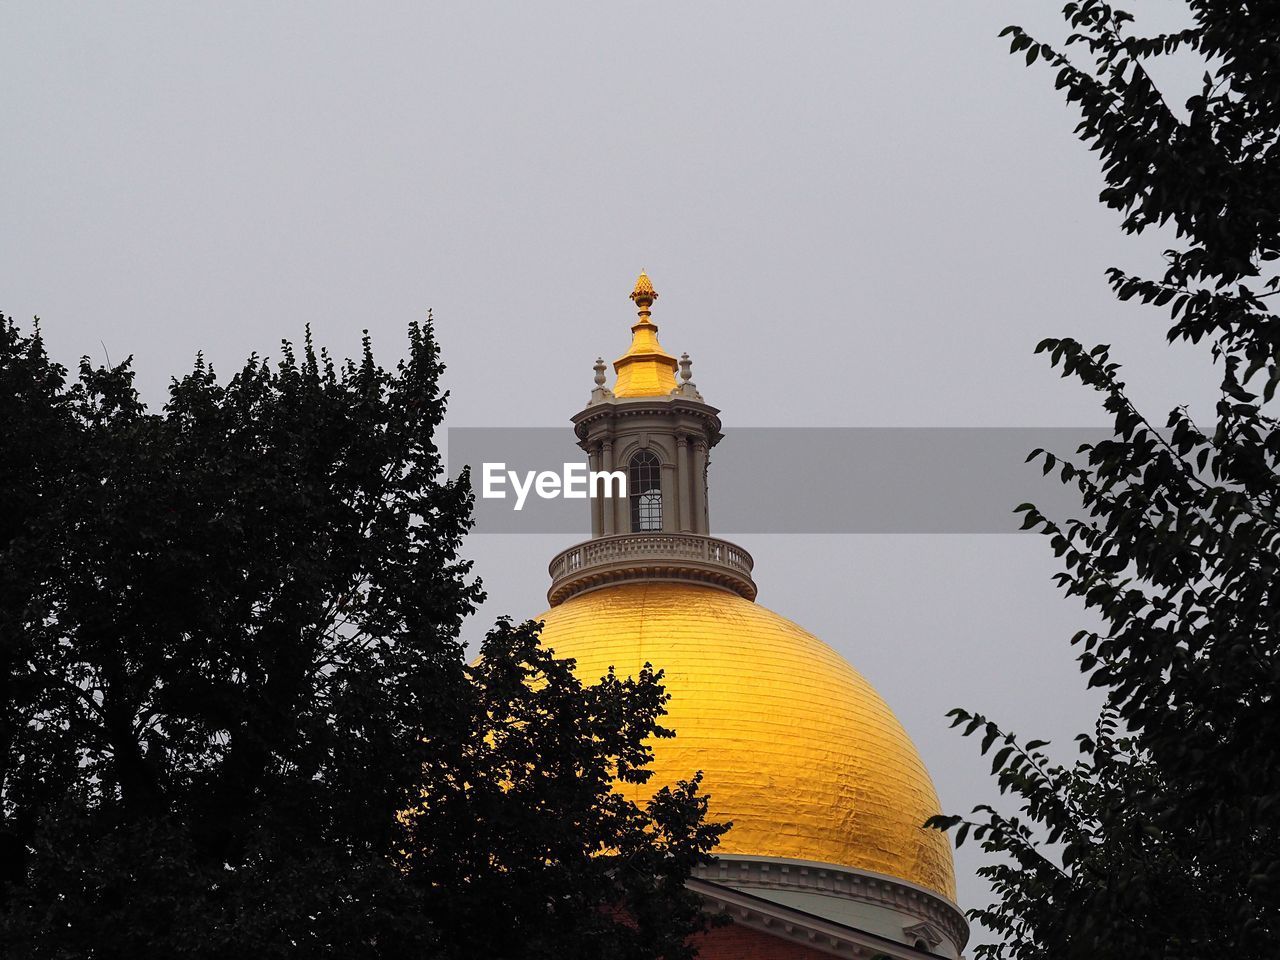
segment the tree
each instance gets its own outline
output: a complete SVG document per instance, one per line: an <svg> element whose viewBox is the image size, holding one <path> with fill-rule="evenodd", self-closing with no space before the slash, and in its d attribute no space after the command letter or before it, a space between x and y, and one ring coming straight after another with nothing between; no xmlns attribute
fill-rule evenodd
<svg viewBox="0 0 1280 960"><path fill-rule="evenodd" d="M650 958L700 925L682 880L719 837L694 780L660 792L647 808L625 802L608 788L610 773L642 779L665 699L658 673L585 685L536 645L536 625L499 624L484 644L482 665L468 667L458 630L483 595L460 551L472 504L467 474L446 480L434 436L444 414L440 356L430 327L410 326L408 358L390 373L375 363L367 336L360 362L335 363L308 340L300 358L287 343L275 368L255 356L225 385L203 360L173 386L162 414L147 413L134 390L130 363L99 369L82 360L75 382L47 356L41 339L0 318L0 658L0 953L7 957L371 957L551 956L517 949L520 938L544 945L564 931L562 956L578 956L606 930L617 936L592 956ZM592 919L564 928L563 913L517 901L534 889L549 903L578 906ZM556 841L496 850L520 831Z"/></svg>
<svg viewBox="0 0 1280 960"><path fill-rule="evenodd" d="M559 660L539 645L536 626L501 623L487 636L481 656L468 672L476 695L468 704L464 735L430 759L419 798L403 814L410 875L429 889L430 912L458 960L480 956L557 960L608 958L684 960L694 955L685 940L701 923L701 904L683 888L686 880L726 829L724 825L703 823L708 799L697 792L700 778L659 789L643 809L614 789L614 783L645 784L650 779L648 737L674 735L657 724L668 697L659 685L660 675L645 667L639 677L620 679L611 672L594 686L584 687L569 660ZM495 907L500 907L502 923L492 923Z"/></svg>
<svg viewBox="0 0 1280 960"><path fill-rule="evenodd" d="M1058 584L1098 614L1103 628L1075 634L1081 670L1106 698L1095 732L1078 737L1079 759L1054 763L1041 741L1022 742L980 713L952 711L964 734L980 734L1001 791L1018 799L1018 816L981 805L975 818L935 817L931 825L957 829L957 844L973 835L995 859L979 870L993 885L996 903L972 913L1004 940L976 950L980 957L1264 958L1280 955L1280 540L1277 463L1280 447L1274 400L1280 377L1280 318L1267 306L1280 289L1273 266L1280 256L1280 3L1186 0L1189 26L1172 34L1142 35L1131 14L1094 0L1064 6L1071 34L1060 49L1009 26L1013 53L1054 68L1057 86L1082 115L1076 133L1100 156L1106 185L1099 199L1120 214L1126 233L1160 229L1172 239L1163 275L1143 278L1115 268L1107 273L1116 296L1169 310L1168 339L1203 344L1219 371L1222 391L1209 424L1197 423L1187 408L1175 409L1159 429L1134 407L1105 344L1088 349L1073 339L1047 339L1038 347L1062 373L1097 391L1114 422L1113 438L1081 448L1071 461L1040 450L1031 455L1080 492L1084 516L1059 521L1024 503L1024 527L1042 532L1063 564ZM1201 88L1181 109L1168 102L1148 71L1152 60L1164 56L1200 57L1206 66ZM1078 67L1063 51L1086 50L1093 68Z"/></svg>

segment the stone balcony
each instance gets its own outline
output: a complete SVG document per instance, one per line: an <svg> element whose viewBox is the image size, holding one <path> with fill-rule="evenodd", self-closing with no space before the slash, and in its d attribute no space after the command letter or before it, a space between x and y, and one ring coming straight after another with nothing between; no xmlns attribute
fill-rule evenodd
<svg viewBox="0 0 1280 960"><path fill-rule="evenodd" d="M752 578L753 560L747 551L727 541L695 534L656 532L607 536L586 541L564 550L551 561L549 568L552 584L548 592L548 601L553 606L577 594L618 582L652 580L695 582L724 589L754 601L757 590Z"/></svg>

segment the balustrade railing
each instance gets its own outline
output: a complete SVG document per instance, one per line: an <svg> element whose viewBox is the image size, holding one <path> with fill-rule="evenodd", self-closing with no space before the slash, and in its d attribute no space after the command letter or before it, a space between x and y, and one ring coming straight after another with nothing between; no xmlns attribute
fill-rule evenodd
<svg viewBox="0 0 1280 960"><path fill-rule="evenodd" d="M694 534L646 533L608 536L587 541L564 550L551 561L548 569L552 579L551 596L561 598L577 591L558 589L570 585L564 581L589 580L594 572L606 571L612 568L624 569L635 563L639 572L647 560L668 569L678 568L682 562L688 563L690 571L701 572L723 570L727 580L741 583L743 588L738 591L754 597L754 585L751 579L753 560L747 551L727 541Z"/></svg>

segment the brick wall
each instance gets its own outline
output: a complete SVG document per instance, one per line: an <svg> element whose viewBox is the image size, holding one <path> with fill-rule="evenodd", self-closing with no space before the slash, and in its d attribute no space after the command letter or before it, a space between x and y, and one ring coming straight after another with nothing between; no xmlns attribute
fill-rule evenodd
<svg viewBox="0 0 1280 960"><path fill-rule="evenodd" d="M735 924L730 924L709 931L694 938L694 944L697 948L699 960L831 960L831 955L807 946L793 943L752 928Z"/></svg>

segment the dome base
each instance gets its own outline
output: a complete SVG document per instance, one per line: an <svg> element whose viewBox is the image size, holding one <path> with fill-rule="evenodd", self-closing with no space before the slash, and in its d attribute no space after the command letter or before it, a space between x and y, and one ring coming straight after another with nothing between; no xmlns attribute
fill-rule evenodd
<svg viewBox="0 0 1280 960"><path fill-rule="evenodd" d="M958 959L969 937L969 926L959 906L935 892L903 880L876 873L828 863L772 857L723 854L712 863L695 868L694 877L737 890L850 927L861 929L913 947L923 940L929 953Z"/></svg>

